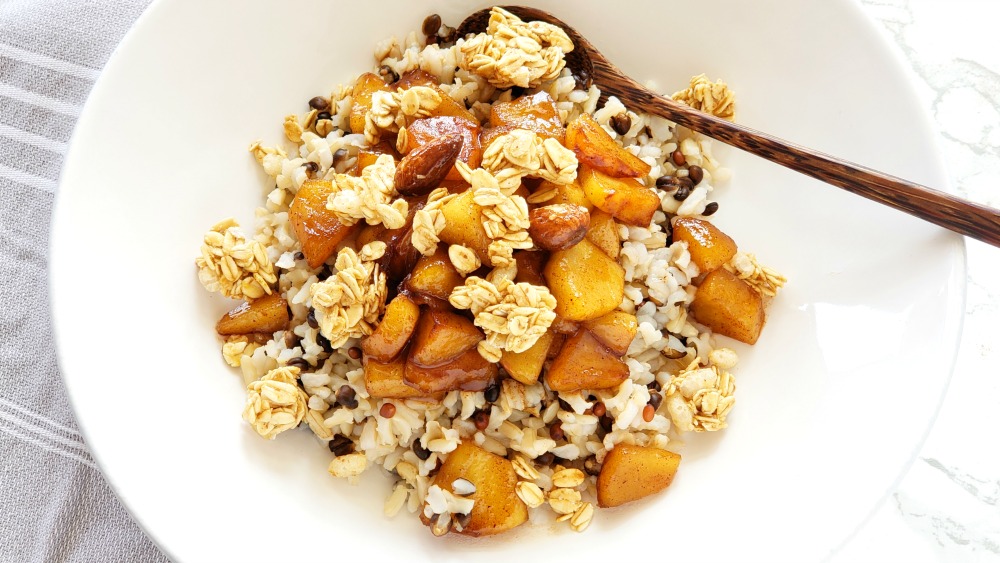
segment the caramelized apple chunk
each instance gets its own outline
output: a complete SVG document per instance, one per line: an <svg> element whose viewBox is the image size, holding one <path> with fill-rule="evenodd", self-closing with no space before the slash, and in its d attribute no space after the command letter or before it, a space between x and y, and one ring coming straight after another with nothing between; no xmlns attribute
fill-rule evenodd
<svg viewBox="0 0 1000 563"><path fill-rule="evenodd" d="M468 350L473 349L484 337L483 333L468 319L458 314L442 310L428 310L422 312L412 339L408 361L419 366L433 368L456 358Z"/></svg>
<svg viewBox="0 0 1000 563"><path fill-rule="evenodd" d="M469 482L476 488L472 496L473 506L468 519L460 533L471 536L485 536L505 532L526 522L528 518L528 509L514 491L519 479L510 461L487 451L469 441L465 441L449 454L435 476L433 484L449 492L454 492L454 483L461 478Z"/></svg>
<svg viewBox="0 0 1000 563"><path fill-rule="evenodd" d="M388 362L397 357L407 345L416 328L420 313L419 307L408 295L402 294L396 297L387 305L383 318L372 334L362 340L361 345L365 358L370 358L380 362Z"/></svg>
<svg viewBox="0 0 1000 563"><path fill-rule="evenodd" d="M263 333L267 334L287 329L289 325L289 314L286 300L275 292L249 302L244 303L222 316L215 326L218 334L224 336Z"/></svg>
<svg viewBox="0 0 1000 563"><path fill-rule="evenodd" d="M573 150L581 164L585 164L611 177L620 178L641 178L649 174L652 167L618 144L589 114L582 114L567 125L565 143L567 147Z"/></svg>
<svg viewBox="0 0 1000 563"><path fill-rule="evenodd" d="M588 330L580 330L565 341L558 355L553 361L544 379L551 390L561 392L571 392L583 390L606 389L615 388L629 376L629 369L622 359L599 341Z"/></svg>
<svg viewBox="0 0 1000 563"><path fill-rule="evenodd" d="M556 312L560 316L572 321L579 321L597 318L618 308L624 295L624 268L591 242L585 238L567 250L553 252L545 268L544 274L551 292L557 301Z"/></svg>
<svg viewBox="0 0 1000 563"><path fill-rule="evenodd" d="M747 283L723 268L718 268L705 276L698 288L690 308L691 313L696 320L718 333L748 344L755 344L765 323L765 312L761 295Z"/></svg>
<svg viewBox="0 0 1000 563"><path fill-rule="evenodd" d="M698 267L702 273L708 273L722 266L731 260L737 251L737 246L734 240L713 224L701 219L690 217L676 217L673 222L672 236L674 241L682 241L687 243L691 259Z"/></svg>
<svg viewBox="0 0 1000 563"><path fill-rule="evenodd" d="M578 180L587 196L596 207L610 214L616 219L626 224L641 227L648 227L661 204L659 197L653 190L645 187L633 178L616 178L603 173L597 169L581 165L578 171Z"/></svg>
<svg viewBox="0 0 1000 563"><path fill-rule="evenodd" d="M310 268L318 268L333 254L339 244L355 231L359 225L348 226L342 223L333 212L326 208L328 196L333 192L332 181L311 179L305 181L299 189L290 206L289 213L289 220L302 247L302 251Z"/></svg>
<svg viewBox="0 0 1000 563"><path fill-rule="evenodd" d="M682 458L679 454L653 447L619 444L610 451L605 458L597 482L598 506L603 507L616 507L648 496L667 488L672 482Z"/></svg>

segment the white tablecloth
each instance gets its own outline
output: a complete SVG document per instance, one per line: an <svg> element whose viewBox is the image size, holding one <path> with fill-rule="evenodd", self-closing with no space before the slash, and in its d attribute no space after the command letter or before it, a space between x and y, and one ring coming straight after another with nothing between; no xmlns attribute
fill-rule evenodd
<svg viewBox="0 0 1000 563"><path fill-rule="evenodd" d="M148 0L0 0L0 279L0 486L0 561L164 561L164 557L131 518L102 477L79 433L57 367L46 289L49 224L63 155L87 94L116 45L145 7ZM846 545L837 560L980 561L1000 559L1000 454L994 435L996 406L1000 403L1000 352L996 348L1000 311L1000 250L974 242L969 245L969 298L964 335L952 387L926 446L892 498ZM1000 7L988 0L860 0L863 6L902 51L918 77L919 91L940 129L943 150L958 190L967 197L1000 207L1000 38L993 26L1000 20Z"/></svg>

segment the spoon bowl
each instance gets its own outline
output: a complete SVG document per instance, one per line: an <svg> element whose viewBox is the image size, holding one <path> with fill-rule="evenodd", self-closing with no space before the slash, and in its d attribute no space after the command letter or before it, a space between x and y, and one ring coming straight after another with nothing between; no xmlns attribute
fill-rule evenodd
<svg viewBox="0 0 1000 563"><path fill-rule="evenodd" d="M566 55L566 66L577 80L578 87L586 89L593 84L600 89L602 102L612 95L632 110L661 116L687 128L811 177L917 217L957 233L1000 247L1000 210L965 200L937 190L792 143L776 137L700 111L650 90L627 75L612 63L589 41L569 25L544 10L520 6L502 6L506 10L525 21L541 21L561 27L574 43L575 49ZM458 37L486 31L491 9L483 9L470 15L455 29Z"/></svg>

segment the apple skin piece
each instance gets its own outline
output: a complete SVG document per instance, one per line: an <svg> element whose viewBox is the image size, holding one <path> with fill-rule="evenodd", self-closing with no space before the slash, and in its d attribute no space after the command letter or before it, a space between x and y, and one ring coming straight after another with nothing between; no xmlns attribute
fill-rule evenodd
<svg viewBox="0 0 1000 563"><path fill-rule="evenodd" d="M617 444L606 456L597 480L597 490L598 506L606 508L619 506L654 494L666 488L672 483L681 459L679 454L653 447Z"/></svg>

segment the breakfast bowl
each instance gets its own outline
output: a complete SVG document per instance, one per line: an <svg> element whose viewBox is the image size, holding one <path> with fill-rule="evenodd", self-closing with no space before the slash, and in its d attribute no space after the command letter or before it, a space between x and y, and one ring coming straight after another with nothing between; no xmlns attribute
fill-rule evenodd
<svg viewBox="0 0 1000 563"><path fill-rule="evenodd" d="M335 453L304 424L267 441L244 418L248 397L244 374L226 364L215 323L239 302L203 290L196 263L208 229L230 216L250 233L275 180L246 147L277 146L288 136L286 115L310 113L309 102L380 68L373 54L395 36L403 47L431 13L453 28L484 3L381 1L349 5L314 0L199 3L181 0L161 0L150 7L116 51L86 104L67 158L54 220L51 286L60 363L83 434L113 489L150 537L171 557L181 561L364 557L448 560L566 559L662 550L664 557L757 560L819 560L838 550L887 497L916 454L933 420L948 380L960 330L965 268L961 238L715 142L711 155L720 165L714 181L712 222L788 281L768 305L766 325L753 346L717 334L714 344L738 354L736 401L723 430L685 433L670 445L683 459L668 489L625 506L598 510L583 531L545 517L490 537L437 536L407 509L386 517L385 504L395 484L390 473L377 465L347 480L327 472ZM735 94L736 122L927 185L946 185L930 127L897 56L853 2L750 4L718 0L684 6L638 1L620 4L531 2L573 26L630 76L667 95L687 88L693 75L723 79ZM116 281L89 274L97 251L110 252ZM96 334L110 339L104 354L91 344Z"/></svg>

